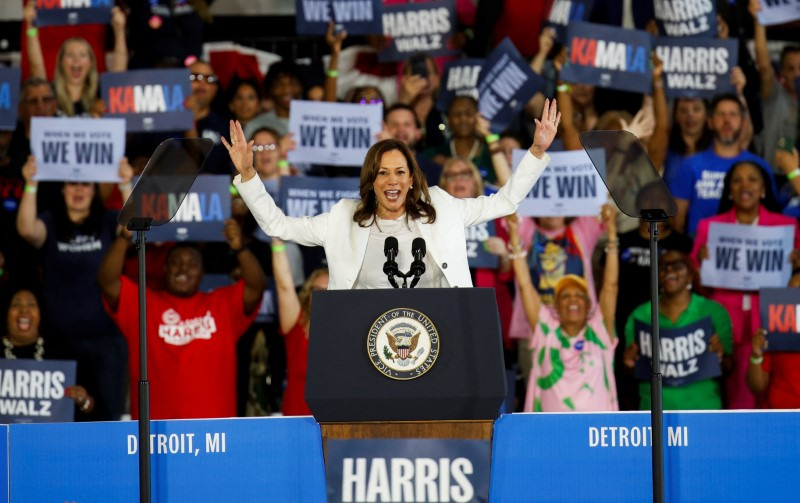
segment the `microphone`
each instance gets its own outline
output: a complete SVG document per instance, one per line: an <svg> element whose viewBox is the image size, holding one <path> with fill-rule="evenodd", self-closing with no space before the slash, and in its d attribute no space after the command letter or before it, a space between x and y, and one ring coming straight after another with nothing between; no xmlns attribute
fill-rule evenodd
<svg viewBox="0 0 800 503"><path fill-rule="evenodd" d="M384 248L384 253L387 259L383 267L383 271L387 276L390 283L394 288L399 288L394 276L399 274L398 265L395 260L398 254L399 246L397 238L390 236L385 239Z"/></svg>
<svg viewBox="0 0 800 503"><path fill-rule="evenodd" d="M409 274L414 276L409 288L414 288L421 276L427 270L423 260L426 254L426 241L422 238L415 238L412 242L412 255L414 259L410 265Z"/></svg>

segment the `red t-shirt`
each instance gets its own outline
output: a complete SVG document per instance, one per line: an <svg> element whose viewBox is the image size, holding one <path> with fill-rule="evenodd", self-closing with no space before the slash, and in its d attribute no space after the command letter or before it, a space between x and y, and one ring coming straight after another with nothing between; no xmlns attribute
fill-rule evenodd
<svg viewBox="0 0 800 503"><path fill-rule="evenodd" d="M283 395L282 410L283 415L288 416L311 415L311 411L305 401L305 387L307 370L308 350L308 336L302 324L303 314L301 311L296 322L288 333L284 334L287 362L287 385Z"/></svg>
<svg viewBox="0 0 800 503"><path fill-rule="evenodd" d="M243 299L244 283L240 281L233 285L216 289L210 293L198 293L188 298L173 296L164 291L147 290L147 345L152 419L216 418L236 416L236 344L238 339L254 321L258 308L248 315L244 313ZM107 310L122 332L128 344L131 381L131 412L134 419L138 416L139 349L138 288L131 280L121 275L121 287L118 311L114 314L106 303Z"/></svg>
<svg viewBox="0 0 800 503"><path fill-rule="evenodd" d="M800 353L794 352L769 352L764 354L764 360L762 366L763 370L770 373L767 394L767 408L774 409L795 409L800 408Z"/></svg>

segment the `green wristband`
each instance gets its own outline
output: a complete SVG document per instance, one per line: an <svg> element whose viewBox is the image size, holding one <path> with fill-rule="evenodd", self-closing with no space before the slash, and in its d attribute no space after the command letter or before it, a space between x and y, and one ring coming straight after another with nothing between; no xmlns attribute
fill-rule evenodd
<svg viewBox="0 0 800 503"><path fill-rule="evenodd" d="M800 176L800 167L798 167L786 175L788 180L790 181L799 176Z"/></svg>
<svg viewBox="0 0 800 503"><path fill-rule="evenodd" d="M485 140L487 144L490 144L499 141L501 135L497 134L493 134L486 135Z"/></svg>
<svg viewBox="0 0 800 503"><path fill-rule="evenodd" d="M36 27L31 27L26 30L26 35L29 37L36 37L38 34L38 28Z"/></svg>
<svg viewBox="0 0 800 503"><path fill-rule="evenodd" d="M330 69L326 71L326 76L333 78L338 78L339 74L339 71L334 69Z"/></svg>
<svg viewBox="0 0 800 503"><path fill-rule="evenodd" d="M284 252L286 249L286 245L284 244L282 245L273 245L270 249L274 252Z"/></svg>

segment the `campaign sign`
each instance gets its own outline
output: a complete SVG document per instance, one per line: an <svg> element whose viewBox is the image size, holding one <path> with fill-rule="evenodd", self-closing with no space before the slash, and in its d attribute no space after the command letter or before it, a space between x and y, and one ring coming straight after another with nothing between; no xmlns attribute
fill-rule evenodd
<svg viewBox="0 0 800 503"><path fill-rule="evenodd" d="M800 289L794 288L762 288L760 292L760 304L761 326L767 330L766 336L768 344L764 351L800 351Z"/></svg>
<svg viewBox="0 0 800 503"><path fill-rule="evenodd" d="M326 471L328 501L354 502L359 501L445 501L458 502L489 501L490 446L487 440L443 439L375 439L327 440Z"/></svg>
<svg viewBox="0 0 800 503"><path fill-rule="evenodd" d="M105 72L100 75L101 95L106 107L105 117L120 117L126 119L127 132L180 131L191 130L194 122L193 113L185 108L184 102L191 94L190 82L187 69L149 69L123 72Z"/></svg>
<svg viewBox="0 0 800 503"><path fill-rule="evenodd" d="M143 199L139 204L142 209L142 217L151 217L156 221L165 221L169 215L174 213L174 217L164 225L154 226L148 233L148 239L152 241L210 241L225 242L223 231L225 220L231 217L231 197L229 189L230 179L225 175L203 175L196 178L189 192L179 206L180 194L171 193L151 194L142 192L139 196Z"/></svg>
<svg viewBox="0 0 800 503"><path fill-rule="evenodd" d="M285 177L281 180L280 191L280 205L285 214L290 217L312 217L329 211L332 206L342 199L360 199L359 188L359 178L286 177Z"/></svg>
<svg viewBox="0 0 800 503"><path fill-rule="evenodd" d="M443 56L457 53L454 49L448 48L448 43L454 32L456 26L455 5L455 0L434 0L429 2L393 4L384 6L384 11L382 16L383 32L387 39L387 45L378 53L379 61L401 61L418 52L423 52L429 56Z"/></svg>
<svg viewBox="0 0 800 503"><path fill-rule="evenodd" d="M671 99L683 97L692 98L708 98L734 90L730 80L732 68L737 65L738 59L737 41L733 39L722 40L714 39L687 39L664 37L655 38L655 52L663 62L663 76L666 96Z"/></svg>
<svg viewBox="0 0 800 503"><path fill-rule="evenodd" d="M491 253L483 246L485 241L490 237L496 236L495 221L491 220L477 225L472 226L465 229L468 264L470 268L479 268L498 269L499 257Z"/></svg>
<svg viewBox="0 0 800 503"><path fill-rule="evenodd" d="M794 244L794 226L746 226L734 224L712 222L709 227L707 244L708 258L702 261L701 270L702 283L706 286L738 290L757 290L764 287L783 287L789 282L792 268L789 259Z"/></svg>
<svg viewBox="0 0 800 503"><path fill-rule="evenodd" d="M36 26L76 25L89 24L108 24L111 19L111 10L115 3L114 0L35 0L36 10Z"/></svg>
<svg viewBox="0 0 800 503"><path fill-rule="evenodd" d="M288 161L295 163L312 163L345 166L361 166L368 150L375 141L376 135L381 131L383 108L381 104L364 105L360 104L316 102L295 100L291 102L289 129L296 141L296 148L288 153Z"/></svg>
<svg viewBox="0 0 800 503"><path fill-rule="evenodd" d="M445 64L442 79L442 85L439 91L436 103L437 109L443 112L446 112L452 99L457 96L469 96L477 100L479 99L478 84L479 77L484 60L475 58L451 61Z"/></svg>
<svg viewBox="0 0 800 503"><path fill-rule="evenodd" d="M64 360L0 359L0 423L27 423L66 422L73 421L75 401L65 395L66 388L75 384L76 374L76 362Z"/></svg>
<svg viewBox="0 0 800 503"><path fill-rule="evenodd" d="M664 386L676 387L716 377L721 375L721 367L717 355L709 350L713 327L709 316L692 324L678 328L659 328L661 371ZM636 341L639 347L639 357L635 364L634 373L636 378L643 381L651 381L652 357L652 345L651 326L635 319L634 328Z"/></svg>
<svg viewBox="0 0 800 503"><path fill-rule="evenodd" d="M18 109L21 72L20 68L8 68L0 67L0 130L9 130L13 131L16 127Z"/></svg>
<svg viewBox="0 0 800 503"><path fill-rule="evenodd" d="M346 30L348 35L357 35L380 34L382 30L382 0L295 0L296 18L296 31L298 35L325 35L330 21L334 21L334 28L336 32Z"/></svg>
<svg viewBox="0 0 800 503"><path fill-rule="evenodd" d="M579 21L586 21L589 17L592 11L594 4L594 0L554 0L545 25L553 28L555 32L555 37L558 42L562 44L566 42L568 25L572 22Z"/></svg>
<svg viewBox="0 0 800 503"><path fill-rule="evenodd" d="M514 120L531 97L545 85L543 79L530 68L529 64L525 61L509 38L505 38L501 43L497 45L484 62L478 82L479 100L479 110L482 116L490 121L490 130L495 133L500 133Z"/></svg>
<svg viewBox="0 0 800 503"><path fill-rule="evenodd" d="M58 180L88 182L119 182L119 163L125 152L125 121L121 119L105 118L68 118L34 117L31 120L31 134L30 143L31 151L36 159L37 172L34 178L38 181Z"/></svg>
<svg viewBox="0 0 800 503"><path fill-rule="evenodd" d="M607 190L602 177L584 150L550 152L551 161L518 209L519 214L525 216L572 216L599 215L601 208L608 200ZM515 149L512 153L512 164L515 170L528 150L522 149Z"/></svg>
<svg viewBox="0 0 800 503"><path fill-rule="evenodd" d="M575 22L568 26L567 35L568 58L561 73L560 78L565 81L589 84L601 87L647 94L651 93L652 75L650 68L651 36L645 31L618 28L604 25L580 22Z"/></svg>
<svg viewBox="0 0 800 503"><path fill-rule="evenodd" d="M653 4L656 22L660 33L668 37L699 37L712 38L717 35L717 22L715 0L700 0L688 2L684 0L654 0Z"/></svg>
<svg viewBox="0 0 800 503"><path fill-rule="evenodd" d="M761 0L761 10L757 13L759 23L765 26L783 24L800 19L800 0Z"/></svg>

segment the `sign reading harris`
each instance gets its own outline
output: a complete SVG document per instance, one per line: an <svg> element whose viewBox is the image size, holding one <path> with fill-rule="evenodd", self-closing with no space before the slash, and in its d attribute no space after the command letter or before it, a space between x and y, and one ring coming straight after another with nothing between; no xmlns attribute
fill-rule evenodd
<svg viewBox="0 0 800 503"><path fill-rule="evenodd" d="M717 35L717 21L715 4L714 0L654 0L653 5L659 32L669 37L704 37L711 38Z"/></svg>
<svg viewBox="0 0 800 503"><path fill-rule="evenodd" d="M763 287L781 287L787 284L791 275L791 266L789 258L794 242L794 228L790 226L746 226L724 223L710 223L707 244L708 258L702 261L701 270L702 283L706 286L739 290L757 290Z"/></svg>
<svg viewBox="0 0 800 503"><path fill-rule="evenodd" d="M479 110L482 116L490 121L490 131L497 133L502 132L514 119L533 95L544 86L544 80L530 68L529 64L525 61L509 38L505 38L501 43L497 45L484 62L478 82L479 100Z"/></svg>
<svg viewBox="0 0 800 503"><path fill-rule="evenodd" d="M760 290L760 304L761 326L767 330L766 336L768 343L765 351L800 351L800 290L796 288L765 288Z"/></svg>
<svg viewBox="0 0 800 503"><path fill-rule="evenodd" d="M800 19L800 0L761 0L761 9L758 13L758 19L761 24L767 26L781 24Z"/></svg>
<svg viewBox="0 0 800 503"><path fill-rule="evenodd" d="M0 68L0 130L12 130L16 129L21 72L20 68Z"/></svg>
<svg viewBox="0 0 800 503"><path fill-rule="evenodd" d="M569 56L560 76L565 81L596 85L602 87L647 94L651 93L652 74L650 68L651 36L645 31L617 28L604 25L580 22L572 22L568 27L567 45Z"/></svg>
<svg viewBox="0 0 800 503"><path fill-rule="evenodd" d="M491 237L496 236L495 220L491 220L465 229L468 264L470 268L479 268L498 269L499 257L491 253L484 247L484 243Z"/></svg>
<svg viewBox="0 0 800 503"><path fill-rule="evenodd" d="M35 0L36 10L36 22L38 26L72 25L87 24L107 24L111 19L111 10L114 5L114 0Z"/></svg>
<svg viewBox="0 0 800 503"><path fill-rule="evenodd" d="M664 386L677 387L722 375L718 356L709 350L710 339L713 334L713 326L709 316L692 324L678 328L659 328L661 369ZM647 381L651 380L652 356L652 330L650 325L635 319L634 327L635 339L639 347L640 357L636 362L634 372L637 379Z"/></svg>
<svg viewBox="0 0 800 503"><path fill-rule="evenodd" d="M733 40L703 39L686 39L666 37L655 38L655 51L664 64L665 93L668 98L688 97L693 98L710 98L715 95L731 91L733 87L730 81L732 67L737 65L738 57L737 42Z"/></svg>
<svg viewBox="0 0 800 503"><path fill-rule="evenodd" d="M30 142L31 150L37 161L37 171L35 179L39 181L52 180L59 180L89 182L118 182L119 161L124 156L125 142L125 121L121 119L105 118L60 118L32 117L31 122L31 135Z"/></svg>
<svg viewBox="0 0 800 503"><path fill-rule="evenodd" d="M454 32L456 26L455 7L455 0L436 0L428 2L385 5L382 17L383 33L388 39L387 46L378 53L380 61L400 61L417 52L423 52L430 56L441 56L453 54L455 50L448 48L448 43Z"/></svg>
<svg viewBox="0 0 800 503"><path fill-rule="evenodd" d="M383 107L379 104L369 105L304 101L291 101L289 128L296 141L296 148L288 153L288 161L299 163L320 163L344 166L361 166L368 150L375 140L382 127L382 115Z"/></svg>
<svg viewBox="0 0 800 503"><path fill-rule="evenodd" d="M68 422L74 419L74 401L65 395L66 388L75 384L76 374L76 365L74 361L59 360L1 359L0 364L0 423L25 423Z"/></svg>
<svg viewBox="0 0 800 503"><path fill-rule="evenodd" d="M452 99L457 96L469 96L477 100L479 99L478 86L478 82L484 59L463 59L446 63L444 68L442 80L443 84L439 91L436 104L437 109L441 111L446 112Z"/></svg>
<svg viewBox="0 0 800 503"><path fill-rule="evenodd" d="M231 217L230 178L225 175L203 175L196 178L190 191L179 205L180 194L168 193L152 194L140 193L141 200L138 207L142 209L143 217L152 217L156 221L165 221L170 214L175 214L173 218L164 225L152 227L148 234L148 239L155 241L225 241L223 232L225 220Z"/></svg>
<svg viewBox="0 0 800 503"><path fill-rule="evenodd" d="M586 21L590 15L594 4L594 0L555 0L552 5L546 24L555 30L555 38L559 43L564 44L567 37L567 27L571 22L580 21Z"/></svg>
<svg viewBox="0 0 800 503"><path fill-rule="evenodd" d="M288 217L312 217L329 211L331 207L341 199L359 199L359 178L282 177L279 198L281 208Z"/></svg>
<svg viewBox="0 0 800 503"><path fill-rule="evenodd" d="M332 440L327 442L326 475L329 501L355 502L360 501L441 501L460 502L489 501L490 457L490 445L486 440L445 439L378 439Z"/></svg>
<svg viewBox="0 0 800 503"><path fill-rule="evenodd" d="M192 129L194 120L192 112L184 107L184 102L191 94L190 81L187 69L150 69L124 72L107 72L100 75L101 95L106 107L106 117L117 117L126 119L127 132L180 131Z"/></svg>
<svg viewBox="0 0 800 503"><path fill-rule="evenodd" d="M325 35L330 21L334 21L336 32L346 30L349 35L357 35L378 34L382 33L382 0L295 0L296 16L296 29L298 35Z"/></svg>

